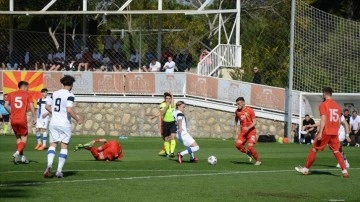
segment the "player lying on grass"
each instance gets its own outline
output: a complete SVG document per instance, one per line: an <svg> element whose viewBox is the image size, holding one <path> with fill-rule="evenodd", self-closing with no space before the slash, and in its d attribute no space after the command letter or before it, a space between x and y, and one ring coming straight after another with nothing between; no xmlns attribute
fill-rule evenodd
<svg viewBox="0 0 360 202"><path fill-rule="evenodd" d="M107 141L106 139L95 139L88 143L84 144L79 144L75 147L74 151L78 151L80 149L86 149L90 151L96 160L101 161L106 161L121 160L123 156L121 146L119 142L115 140L111 140ZM97 147L94 146L95 143L103 143L101 146Z"/></svg>

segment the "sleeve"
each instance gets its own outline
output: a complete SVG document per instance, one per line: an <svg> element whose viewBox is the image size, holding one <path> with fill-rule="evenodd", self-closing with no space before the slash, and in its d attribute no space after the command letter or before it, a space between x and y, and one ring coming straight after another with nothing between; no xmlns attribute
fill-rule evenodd
<svg viewBox="0 0 360 202"><path fill-rule="evenodd" d="M250 109L249 114L252 120L255 119L256 119L255 113L253 109L252 108L248 108Z"/></svg>
<svg viewBox="0 0 360 202"><path fill-rule="evenodd" d="M311 126L312 125L316 124L314 123L316 122L312 119L310 119Z"/></svg>
<svg viewBox="0 0 360 202"><path fill-rule="evenodd" d="M305 118L302 122L302 125L305 126L306 125L306 121Z"/></svg>
<svg viewBox="0 0 360 202"><path fill-rule="evenodd" d="M159 107L160 107L160 110L163 110L165 108L166 104L165 102L162 102Z"/></svg>
<svg viewBox="0 0 360 202"><path fill-rule="evenodd" d="M345 121L345 118L343 114L340 119L341 122Z"/></svg>
<svg viewBox="0 0 360 202"><path fill-rule="evenodd" d="M178 120L182 120L184 116L184 114L182 113L177 113L176 117Z"/></svg>
<svg viewBox="0 0 360 202"><path fill-rule="evenodd" d="M322 103L322 105L321 103L319 107L320 115L320 116L325 115L326 115L326 108L324 103Z"/></svg>
<svg viewBox="0 0 360 202"><path fill-rule="evenodd" d="M73 107L73 104L75 100L75 96L73 94L69 94L68 99L67 97L66 107Z"/></svg>

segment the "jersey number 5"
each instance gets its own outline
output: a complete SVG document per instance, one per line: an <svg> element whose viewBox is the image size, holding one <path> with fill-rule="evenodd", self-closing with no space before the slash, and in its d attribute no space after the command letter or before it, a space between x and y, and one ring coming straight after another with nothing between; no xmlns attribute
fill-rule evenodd
<svg viewBox="0 0 360 202"><path fill-rule="evenodd" d="M23 104L22 97L15 97L15 103L14 104L15 108L19 109L22 108Z"/></svg>
<svg viewBox="0 0 360 202"><path fill-rule="evenodd" d="M339 118L338 109L329 109L330 115L330 122L338 122L339 120Z"/></svg>
<svg viewBox="0 0 360 202"><path fill-rule="evenodd" d="M60 111L61 99L59 98L58 97L55 101L55 106L54 110L55 112L59 112Z"/></svg>

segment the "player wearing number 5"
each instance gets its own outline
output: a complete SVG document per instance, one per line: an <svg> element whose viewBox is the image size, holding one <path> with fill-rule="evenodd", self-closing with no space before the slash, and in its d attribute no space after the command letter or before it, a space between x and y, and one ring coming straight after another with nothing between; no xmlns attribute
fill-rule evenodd
<svg viewBox="0 0 360 202"><path fill-rule="evenodd" d="M75 119L79 125L83 122L76 114L73 108L75 97L70 91L72 90L73 84L75 81L74 77L69 75L65 75L60 81L64 88L54 92L51 98L47 100L45 108L52 114L52 117L49 125L50 139L49 138L50 145L48 149L47 156L47 167L43 174L45 178L51 176L51 170L56 151L56 147L58 143L62 146L59 154L58 166L56 174L56 177L61 178L63 177L62 169L65 163L67 157L68 151L68 146L71 136L71 118Z"/></svg>
<svg viewBox="0 0 360 202"><path fill-rule="evenodd" d="M329 87L324 87L323 90L323 95L324 101L320 104L319 109L321 118L320 121L320 128L319 132L316 136L313 144L306 161L305 167L295 167L295 170L305 175L307 175L311 166L315 160L316 154L318 150L323 151L327 144L332 151L341 168L343 177L348 178L349 177L343 157L339 150L340 150L340 144L338 136L338 132L340 127L341 108L332 98L332 89Z"/></svg>
<svg viewBox="0 0 360 202"><path fill-rule="evenodd" d="M26 113L28 109L30 109L33 117L33 124L35 124L37 120L34 105L33 107L32 99L31 95L27 92L29 83L25 81L19 81L18 86L19 90L13 92L8 95L5 101L5 106L6 110L10 113L10 121L16 137L17 139L16 151L13 155L13 160L15 164L19 164L19 162L26 163L30 163L25 157L23 152L27 142L28 129L27 124L27 118Z"/></svg>

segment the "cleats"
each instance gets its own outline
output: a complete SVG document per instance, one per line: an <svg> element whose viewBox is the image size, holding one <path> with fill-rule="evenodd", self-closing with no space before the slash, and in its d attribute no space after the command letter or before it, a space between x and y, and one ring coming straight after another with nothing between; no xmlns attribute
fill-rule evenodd
<svg viewBox="0 0 360 202"><path fill-rule="evenodd" d="M48 148L46 146L42 145L36 150L41 151L46 150Z"/></svg>
<svg viewBox="0 0 360 202"><path fill-rule="evenodd" d="M256 161L254 165L257 166L261 165L261 161Z"/></svg>
<svg viewBox="0 0 360 202"><path fill-rule="evenodd" d="M345 162L346 168L350 168L350 164L346 161ZM336 166L338 168L340 168L339 162Z"/></svg>
<svg viewBox="0 0 360 202"><path fill-rule="evenodd" d="M21 163L25 164L29 164L29 162L24 155L23 157L22 155L21 159Z"/></svg>
<svg viewBox="0 0 360 202"><path fill-rule="evenodd" d="M347 173L343 173L342 176L344 178L349 178L350 177L348 173L346 172Z"/></svg>
<svg viewBox="0 0 360 202"><path fill-rule="evenodd" d="M85 147L84 146L83 144L77 144L79 145L75 146L74 150L75 152Z"/></svg>
<svg viewBox="0 0 360 202"><path fill-rule="evenodd" d="M43 174L44 178L48 178L51 177L51 168L49 167L47 167L44 172Z"/></svg>
<svg viewBox="0 0 360 202"><path fill-rule="evenodd" d="M166 156L167 155L165 150L161 150L158 154L160 156Z"/></svg>
<svg viewBox="0 0 360 202"><path fill-rule="evenodd" d="M58 178L63 178L64 177L62 172L56 172L55 176Z"/></svg>
<svg viewBox="0 0 360 202"><path fill-rule="evenodd" d="M37 150L43 145L40 143L38 143L35 147L34 149Z"/></svg>
<svg viewBox="0 0 360 202"><path fill-rule="evenodd" d="M251 152L249 151L248 150L246 154L249 160L249 162L252 162L253 158L253 156Z"/></svg>
<svg viewBox="0 0 360 202"><path fill-rule="evenodd" d="M179 153L181 152L177 153L178 163L181 164L182 162L182 158L183 156Z"/></svg>
<svg viewBox="0 0 360 202"><path fill-rule="evenodd" d="M21 161L20 155L16 153L14 153L13 156L13 160L14 164L17 164L15 165L19 164L20 160Z"/></svg>
<svg viewBox="0 0 360 202"><path fill-rule="evenodd" d="M298 172L303 174L304 175L308 175L309 173L308 169L304 168L305 167L297 166L299 167L295 167L295 170Z"/></svg>
<svg viewBox="0 0 360 202"><path fill-rule="evenodd" d="M174 155L176 154L172 153L168 155L170 158L174 158L176 156Z"/></svg>
<svg viewBox="0 0 360 202"><path fill-rule="evenodd" d="M190 158L190 163L196 163L200 160L196 157L191 159Z"/></svg>
<svg viewBox="0 0 360 202"><path fill-rule="evenodd" d="M360 147L360 144L358 142L357 144L356 142L355 147Z"/></svg>

